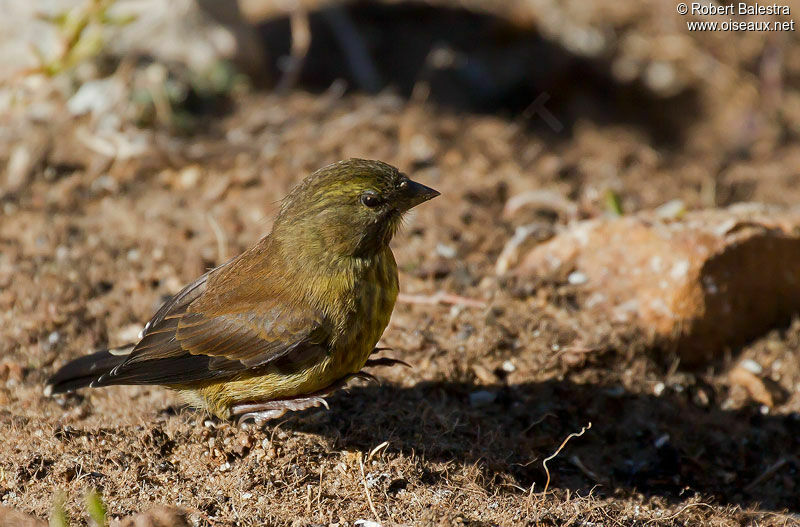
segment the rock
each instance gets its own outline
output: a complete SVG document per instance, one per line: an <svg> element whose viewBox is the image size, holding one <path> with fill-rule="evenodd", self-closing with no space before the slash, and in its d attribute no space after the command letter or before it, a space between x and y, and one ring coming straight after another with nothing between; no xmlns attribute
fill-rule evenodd
<svg viewBox="0 0 800 527"><path fill-rule="evenodd" d="M506 243L501 253L496 260L495 269L496 274L503 275L519 263L520 256L532 248L535 244L553 237L554 230L552 226L543 222L536 222L530 224L517 227L513 235Z"/></svg>
<svg viewBox="0 0 800 527"><path fill-rule="evenodd" d="M491 371L487 368L479 364L473 364L471 368L477 379L481 382L488 385L494 384L498 381L497 376Z"/></svg>
<svg viewBox="0 0 800 527"><path fill-rule="evenodd" d="M191 525L185 513L181 510L173 507L158 506L146 512L124 518L116 523L116 527L188 527ZM113 521L111 525L115 525Z"/></svg>
<svg viewBox="0 0 800 527"><path fill-rule="evenodd" d="M495 401L496 397L496 394L487 390L481 390L470 393L469 398L470 405L474 407L483 407L488 405Z"/></svg>
<svg viewBox="0 0 800 527"><path fill-rule="evenodd" d="M728 376L729 382L733 385L737 385L743 387L746 391L751 399L771 409L774 405L774 399L760 377L747 369L744 365L739 364L730 371Z"/></svg>
<svg viewBox="0 0 800 527"><path fill-rule="evenodd" d="M41 167L48 153L50 146L49 137L44 129L32 129L24 141L17 144L11 149L4 173L0 173L0 197L22 190L30 181Z"/></svg>
<svg viewBox="0 0 800 527"><path fill-rule="evenodd" d="M44 521L37 518L6 507L0 506L0 527L46 527L48 524Z"/></svg>
<svg viewBox="0 0 800 527"><path fill-rule="evenodd" d="M16 362L6 361L0 364L0 381L10 381L13 383L20 383L24 376L24 369L21 364Z"/></svg>
<svg viewBox="0 0 800 527"><path fill-rule="evenodd" d="M753 204L741 204L727 209L695 211L670 218L653 211L617 218L603 218L578 222L548 242L538 245L525 256L514 274L521 276L581 276L582 280L569 280L587 292L583 308L606 320L636 326L649 337L675 344L685 362L697 364L720 354L726 346L736 346L760 334L800 309L800 208L789 209Z"/></svg>

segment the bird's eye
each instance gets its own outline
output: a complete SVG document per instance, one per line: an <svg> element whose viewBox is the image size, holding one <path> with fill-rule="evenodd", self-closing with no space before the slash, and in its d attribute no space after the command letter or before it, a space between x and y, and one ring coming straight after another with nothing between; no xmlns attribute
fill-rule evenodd
<svg viewBox="0 0 800 527"><path fill-rule="evenodd" d="M373 208L381 204L381 200L375 193L371 192L367 192L361 195L361 200L362 204L370 208Z"/></svg>

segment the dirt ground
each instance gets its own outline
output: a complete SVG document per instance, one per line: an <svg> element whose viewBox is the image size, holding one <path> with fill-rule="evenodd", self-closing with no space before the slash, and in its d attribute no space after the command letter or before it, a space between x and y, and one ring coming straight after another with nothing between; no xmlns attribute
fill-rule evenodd
<svg viewBox="0 0 800 527"><path fill-rule="evenodd" d="M454 72L414 80L385 50L374 53L388 86L370 95L352 78L346 90L320 65L336 60L312 49L305 74L284 94L256 87L238 89L197 108L190 132L170 120L138 123L122 110L113 132L96 117L69 114L63 88L57 81L27 81L17 93L28 102L11 108L0 126L0 157L6 167L5 186L0 186L0 435L0 505L46 519L59 492L75 522L86 522L83 498L92 487L99 491L114 519L163 505L178 506L197 525L353 525L360 519L388 525L799 525L800 511L800 317L787 321L744 347L719 351L717 361L687 370L673 350L656 347L620 325L589 320L576 306L582 288L565 280L496 276L494 263L516 227L536 220L554 232L573 219L555 205L503 216L506 200L530 189L552 190L585 218L608 213L607 196L616 195L625 214L679 199L689 208L715 207L748 200L791 205L800 201L799 45L796 36L778 42L757 34L726 35L681 34L724 66L717 75L687 74L676 93L661 93L641 83L615 81L613 59L577 56L531 26L509 26L485 13L420 11L395 13L395 32L406 18L420 20L430 42L446 34L474 61L504 71L530 67L541 58L548 66L535 82L511 76L484 93ZM58 367L90 350L130 342L168 294L266 235L280 198L312 170L348 156L380 159L400 167L443 195L415 211L392 244L400 270L401 292L411 295L456 294L486 305L399 303L381 343L412 366L374 370L382 385L356 385L330 398L330 410L312 409L257 427L220 422L184 406L172 392L152 387L114 387L51 398L42 395L43 383ZM778 395L772 409L757 404L727 376L732 366L745 358L756 362ZM368 8L349 12L372 40L380 38L380 16ZM555 128L526 108L540 93L548 93L547 108L560 123ZM14 158L29 161L22 182L9 181ZM142 63L115 73L127 82L150 67ZM770 71L775 50L780 54L778 88ZM621 7L610 20L626 26Z"/></svg>

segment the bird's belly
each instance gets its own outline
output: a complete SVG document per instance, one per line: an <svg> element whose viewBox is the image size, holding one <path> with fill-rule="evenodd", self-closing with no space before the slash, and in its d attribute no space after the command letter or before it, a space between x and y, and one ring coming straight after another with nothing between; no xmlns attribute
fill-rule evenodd
<svg viewBox="0 0 800 527"><path fill-rule="evenodd" d="M271 367L261 371L242 374L235 378L208 384L200 388L180 391L185 400L191 405L207 409L220 418L230 417L230 407L238 403L264 401L302 396L323 390L348 375L360 371L388 324L397 294L396 282L391 282L387 288L366 287L358 297L358 302L328 354L309 363L300 363L290 370Z"/></svg>
<svg viewBox="0 0 800 527"><path fill-rule="evenodd" d="M269 368L258 373L242 374L235 378L208 384L198 389L180 390L181 394L189 404L206 409L221 418L228 418L230 414L230 407L238 403L255 402L294 397L319 391L333 383L336 379L330 355L315 363L290 371Z"/></svg>

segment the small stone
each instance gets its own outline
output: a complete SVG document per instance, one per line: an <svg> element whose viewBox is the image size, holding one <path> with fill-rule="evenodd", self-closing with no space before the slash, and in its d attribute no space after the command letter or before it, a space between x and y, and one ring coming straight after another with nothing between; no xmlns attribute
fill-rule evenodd
<svg viewBox="0 0 800 527"><path fill-rule="evenodd" d="M16 384L22 381L24 374L24 369L19 363L13 362L5 362L0 365L0 381L7 381L12 384Z"/></svg>
<svg viewBox="0 0 800 527"><path fill-rule="evenodd" d="M201 172L199 167L195 165L191 165L181 170L178 176L178 183L180 188L185 189L190 189L196 187L201 177Z"/></svg>
<svg viewBox="0 0 800 527"><path fill-rule="evenodd" d="M751 371L740 364L731 370L728 376L729 382L733 385L737 385L743 387L753 401L760 403L765 407L770 408L775 404L772 395L767 388L762 379Z"/></svg>
<svg viewBox="0 0 800 527"><path fill-rule="evenodd" d="M446 244L438 243L436 246L436 250L437 254L438 254L444 258L451 259L457 257L457 252L456 248Z"/></svg>
<svg viewBox="0 0 800 527"><path fill-rule="evenodd" d="M502 370L508 373L512 373L512 372L516 371L516 367L512 361L510 360L505 360L501 366Z"/></svg>
<svg viewBox="0 0 800 527"><path fill-rule="evenodd" d="M24 143L12 148L6 168L5 182L0 181L0 189L5 191L14 192L20 189L27 182L31 175L36 162L30 149Z"/></svg>
<svg viewBox="0 0 800 527"><path fill-rule="evenodd" d="M584 284L588 282L588 276L584 273L578 271L574 271L568 275L567 279L569 284L574 285L580 285Z"/></svg>
<svg viewBox="0 0 800 527"><path fill-rule="evenodd" d="M469 401L471 406L476 407L483 407L489 405L495 401L497 397L495 393L485 390L481 390L473 392L469 395Z"/></svg>
<svg viewBox="0 0 800 527"><path fill-rule="evenodd" d="M484 384L492 384L497 382L497 376L491 371L487 368L479 364L472 365L472 369L476 377Z"/></svg>
<svg viewBox="0 0 800 527"><path fill-rule="evenodd" d="M686 207L683 201L679 199L674 199L662 205L656 209L656 215L662 218L669 219L679 219L686 211Z"/></svg>
<svg viewBox="0 0 800 527"><path fill-rule="evenodd" d="M763 369L761 365L755 361L751 359L745 359L740 362L740 366L751 373L756 374L754 375L759 375L763 373Z"/></svg>

